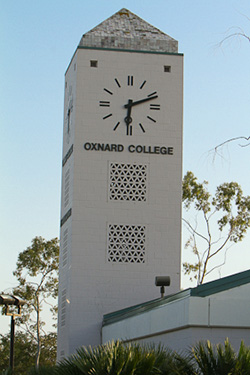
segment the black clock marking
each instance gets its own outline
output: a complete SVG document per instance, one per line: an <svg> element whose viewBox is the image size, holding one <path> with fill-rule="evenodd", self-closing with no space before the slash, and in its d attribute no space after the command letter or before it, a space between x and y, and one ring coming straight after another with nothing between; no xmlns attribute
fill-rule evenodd
<svg viewBox="0 0 250 375"><path fill-rule="evenodd" d="M142 89L146 83L146 80L143 80L145 81L141 84L140 89Z"/></svg>
<svg viewBox="0 0 250 375"><path fill-rule="evenodd" d="M114 93L109 90L105 88L104 87L104 91L105 91L111 95L114 95L112 94Z"/></svg>
<svg viewBox="0 0 250 375"><path fill-rule="evenodd" d="M128 76L128 78L127 82L128 86L133 86L133 82L134 82L133 76Z"/></svg>
<svg viewBox="0 0 250 375"><path fill-rule="evenodd" d="M144 133L145 133L145 129L143 127L141 123L139 123L139 125L141 129L143 132Z"/></svg>
<svg viewBox="0 0 250 375"><path fill-rule="evenodd" d="M155 123L156 123L156 120L149 116L147 116L148 119Z"/></svg>
<svg viewBox="0 0 250 375"><path fill-rule="evenodd" d="M127 131L126 135L132 136L132 125L127 125Z"/></svg>
<svg viewBox="0 0 250 375"><path fill-rule="evenodd" d="M113 129L115 131L118 127L120 124L120 122L117 122L117 123Z"/></svg>
<svg viewBox="0 0 250 375"><path fill-rule="evenodd" d="M160 104L150 104L150 110L160 110Z"/></svg>
<svg viewBox="0 0 250 375"><path fill-rule="evenodd" d="M110 101L99 101L99 105L102 107L110 107Z"/></svg>
<svg viewBox="0 0 250 375"><path fill-rule="evenodd" d="M152 93L147 96L150 97L158 93L156 91Z"/></svg>
<svg viewBox="0 0 250 375"><path fill-rule="evenodd" d="M119 88L121 87L121 86L117 78L115 78L115 81Z"/></svg>
<svg viewBox="0 0 250 375"><path fill-rule="evenodd" d="M103 119L106 119L112 116L112 113L109 114L103 117Z"/></svg>

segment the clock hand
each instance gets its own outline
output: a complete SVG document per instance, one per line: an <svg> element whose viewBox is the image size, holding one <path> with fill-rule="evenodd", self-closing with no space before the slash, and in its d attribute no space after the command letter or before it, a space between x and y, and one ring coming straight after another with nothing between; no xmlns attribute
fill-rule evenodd
<svg viewBox="0 0 250 375"><path fill-rule="evenodd" d="M158 95L154 95L154 96L149 97L136 101L129 100L127 104L124 105L124 107L130 109L128 108L144 102L157 98L158 98Z"/></svg>
<svg viewBox="0 0 250 375"><path fill-rule="evenodd" d="M132 102L134 102L130 99L128 100L127 111L127 115L124 119L125 122L127 127L126 134L129 135L129 134L132 135L131 131L133 130L130 127L131 122L132 122L131 114L132 106Z"/></svg>
<svg viewBox="0 0 250 375"><path fill-rule="evenodd" d="M124 120L127 125L128 126L132 121L131 115L132 105L133 101L130 99L129 98L127 105L123 106L128 109L127 111L127 115L124 119Z"/></svg>

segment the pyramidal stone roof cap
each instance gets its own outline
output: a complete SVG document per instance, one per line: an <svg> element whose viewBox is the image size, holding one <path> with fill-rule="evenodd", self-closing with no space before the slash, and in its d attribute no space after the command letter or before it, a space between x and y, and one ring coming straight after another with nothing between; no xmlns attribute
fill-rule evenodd
<svg viewBox="0 0 250 375"><path fill-rule="evenodd" d="M112 16L82 36L78 47L82 47L125 50L138 51L170 53L178 53L178 41L177 41L145 21L125 8L123 8Z"/></svg>

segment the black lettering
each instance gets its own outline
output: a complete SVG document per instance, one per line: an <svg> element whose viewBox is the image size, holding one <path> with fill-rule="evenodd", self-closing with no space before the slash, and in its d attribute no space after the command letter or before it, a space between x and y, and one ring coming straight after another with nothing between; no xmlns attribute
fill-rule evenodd
<svg viewBox="0 0 250 375"><path fill-rule="evenodd" d="M160 152L160 147L159 146L155 146L154 148L154 152L155 154L159 154Z"/></svg>
<svg viewBox="0 0 250 375"><path fill-rule="evenodd" d="M118 152L122 152L124 150L124 146L122 144L118 144L118 149L117 150Z"/></svg>
<svg viewBox="0 0 250 375"><path fill-rule="evenodd" d="M91 146L91 150L97 150L97 144L96 143L92 143Z"/></svg>
<svg viewBox="0 0 250 375"><path fill-rule="evenodd" d="M128 151L132 153L135 152L135 146L133 145L129 145L128 147Z"/></svg>
<svg viewBox="0 0 250 375"><path fill-rule="evenodd" d="M113 144L111 144L110 151L117 151L117 145Z"/></svg>
<svg viewBox="0 0 250 375"><path fill-rule="evenodd" d="M91 148L91 144L87 142L87 143L84 144L84 149L86 150L90 150Z"/></svg>
<svg viewBox="0 0 250 375"><path fill-rule="evenodd" d="M109 144L106 144L104 150L105 151L110 151L110 147Z"/></svg>
<svg viewBox="0 0 250 375"><path fill-rule="evenodd" d="M141 145L137 145L136 148L136 152L139 153L143 152L143 147Z"/></svg>
<svg viewBox="0 0 250 375"><path fill-rule="evenodd" d="M163 154L167 154L167 148L165 147L161 147L160 149L160 153Z"/></svg>
<svg viewBox="0 0 250 375"><path fill-rule="evenodd" d="M173 155L173 147L168 147L168 153L169 155Z"/></svg>
<svg viewBox="0 0 250 375"><path fill-rule="evenodd" d="M104 149L104 144L102 144L98 143L98 147L94 149L96 150L100 151L99 150L103 151Z"/></svg>

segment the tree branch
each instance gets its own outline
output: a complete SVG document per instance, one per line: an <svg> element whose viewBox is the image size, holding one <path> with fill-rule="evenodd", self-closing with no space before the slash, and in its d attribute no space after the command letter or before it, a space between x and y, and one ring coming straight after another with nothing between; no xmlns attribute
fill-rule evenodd
<svg viewBox="0 0 250 375"><path fill-rule="evenodd" d="M191 233L195 233L196 235L200 237L207 242L208 242L207 238L195 230L189 222L184 218L181 219L185 222L185 224L191 229Z"/></svg>

